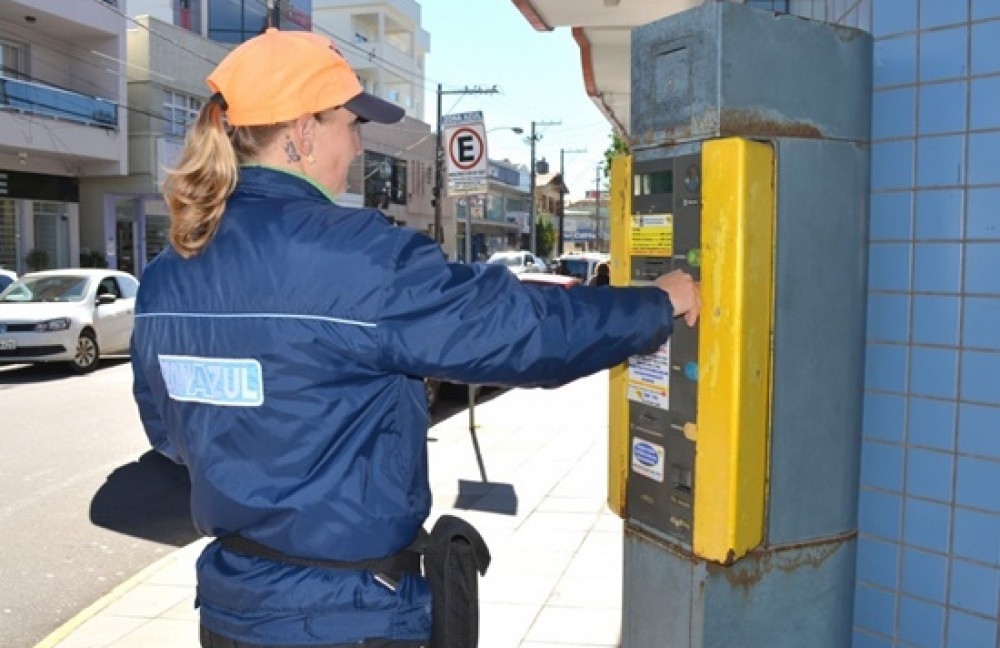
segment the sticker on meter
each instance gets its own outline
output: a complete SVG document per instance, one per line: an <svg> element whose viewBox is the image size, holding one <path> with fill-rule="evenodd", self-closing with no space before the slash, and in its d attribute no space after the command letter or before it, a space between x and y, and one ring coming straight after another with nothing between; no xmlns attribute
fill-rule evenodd
<svg viewBox="0 0 1000 648"><path fill-rule="evenodd" d="M629 236L629 253L633 256L673 257L673 241L674 231L672 214L637 214L632 216L632 221Z"/></svg>
<svg viewBox="0 0 1000 648"><path fill-rule="evenodd" d="M634 472L660 483L664 482L665 466L665 451L663 446L636 437L632 438L631 467Z"/></svg>
<svg viewBox="0 0 1000 648"><path fill-rule="evenodd" d="M631 401L666 410L670 407L669 397L670 361L670 342L668 341L654 353L646 356L634 356L629 358L627 380L627 397Z"/></svg>

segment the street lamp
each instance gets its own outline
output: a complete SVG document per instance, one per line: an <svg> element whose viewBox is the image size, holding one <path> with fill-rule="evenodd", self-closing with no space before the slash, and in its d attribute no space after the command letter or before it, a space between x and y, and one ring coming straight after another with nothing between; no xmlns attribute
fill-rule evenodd
<svg viewBox="0 0 1000 648"><path fill-rule="evenodd" d="M503 126L501 127L496 127L488 129L485 133L488 133L499 130L510 130L514 133L519 135L524 133L524 129L516 126Z"/></svg>

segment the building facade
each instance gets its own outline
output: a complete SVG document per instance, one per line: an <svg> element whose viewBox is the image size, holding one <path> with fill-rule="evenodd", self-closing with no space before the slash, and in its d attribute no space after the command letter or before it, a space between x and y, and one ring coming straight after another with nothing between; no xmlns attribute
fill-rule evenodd
<svg viewBox="0 0 1000 648"><path fill-rule="evenodd" d="M128 142L128 176L91 177L81 183L81 205L86 215L81 221L80 235L83 245L89 249L102 251L103 263L139 277L146 264L168 245L169 213L160 193L167 169L175 162L180 152L188 126L194 119L209 96L203 80L228 50L226 46L206 39L192 32L149 16L133 18L128 35L128 83L127 104L131 112Z"/></svg>
<svg viewBox="0 0 1000 648"><path fill-rule="evenodd" d="M341 51L356 71L366 91L385 98L405 108L408 116L418 120L423 120L425 101L425 58L430 51L431 37L421 26L421 7L415 0L312 0L313 29L330 35L343 45Z"/></svg>
<svg viewBox="0 0 1000 648"><path fill-rule="evenodd" d="M78 185L83 215L79 223L80 246L98 257L96 261L140 276L146 265L167 245L169 215L160 194L165 172L179 156L187 129L209 96L204 80L237 39L254 37L268 23L295 29L309 27L341 44L343 40L312 20L309 3L277 3L280 14L261 9L262 3L242 3L238 30L231 2L167 0L137 0L129 5L127 106L135 118L129 127L127 176L95 176ZM347 191L337 199L341 205L378 207L397 223L429 233L433 220L431 197L434 138L428 125L408 116L399 125L367 124L362 131L364 152L350 167ZM222 35L222 25L230 25L233 29ZM139 16L139 9L150 12Z"/></svg>
<svg viewBox="0 0 1000 648"><path fill-rule="evenodd" d="M523 248L522 239L528 235L528 213L529 199L527 170L522 166L513 164L507 161L488 160L487 193L452 197L457 231L457 259L466 261L467 253L466 232L468 228L472 231L471 252L471 261L484 261L495 252Z"/></svg>
<svg viewBox="0 0 1000 648"><path fill-rule="evenodd" d="M117 2L64 3L57 0L7 0L0 4L0 187L0 265L19 273L50 267L76 266L104 248L80 241L80 222L90 215L81 206L81 182L90 177L125 175L128 165L129 112L123 108L126 95L126 21Z"/></svg>

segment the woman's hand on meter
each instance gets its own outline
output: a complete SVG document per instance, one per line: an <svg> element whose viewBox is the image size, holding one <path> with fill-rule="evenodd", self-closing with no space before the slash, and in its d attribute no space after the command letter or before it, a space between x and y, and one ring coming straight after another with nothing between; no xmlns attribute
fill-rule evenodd
<svg viewBox="0 0 1000 648"><path fill-rule="evenodd" d="M668 294L673 308L675 317L683 316L688 326L694 326L699 316L701 307L700 288L691 275L683 270L675 270L667 274L662 275L655 280L655 285Z"/></svg>

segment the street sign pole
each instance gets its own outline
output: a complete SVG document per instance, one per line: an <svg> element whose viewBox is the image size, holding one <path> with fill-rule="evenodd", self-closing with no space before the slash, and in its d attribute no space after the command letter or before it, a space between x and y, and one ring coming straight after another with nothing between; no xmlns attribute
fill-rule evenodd
<svg viewBox="0 0 1000 648"><path fill-rule="evenodd" d="M495 85L491 88L487 89L477 87L473 88L466 87L458 90L443 90L440 82L437 86L437 111L436 126L437 130L436 139L434 184L432 192L434 207L434 231L435 239L440 245L444 245L444 237L442 219L442 210L445 191L443 185L443 172L442 168L445 158L443 149L442 126L442 95L498 94L499 90Z"/></svg>

